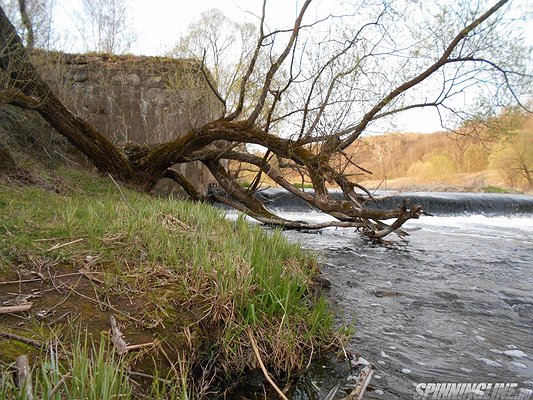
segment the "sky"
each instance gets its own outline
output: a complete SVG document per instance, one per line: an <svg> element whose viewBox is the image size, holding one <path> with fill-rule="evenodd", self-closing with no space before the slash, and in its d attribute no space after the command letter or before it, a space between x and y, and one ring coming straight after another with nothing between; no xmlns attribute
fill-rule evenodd
<svg viewBox="0 0 533 400"><path fill-rule="evenodd" d="M181 35L185 33L190 23L199 17L201 13L214 8L222 9L225 15L233 20L241 22L258 22L256 15L260 13L262 1L254 0L139 0L132 0L132 10L134 10L135 26L139 28L140 38L132 50L140 54L155 55L162 50L167 50L175 44ZM269 0L268 9L277 19L277 24L288 26L294 21L298 1L288 0Z"/></svg>
<svg viewBox="0 0 533 400"><path fill-rule="evenodd" d="M132 53L140 55L163 55L170 51L178 41L181 35L185 34L190 23L199 18L202 12L215 8L221 9L228 18L241 22L257 22L263 0L131 0L130 14L133 18L133 27L138 35L137 40L130 49ZM397 121L397 128L404 131L431 132L442 130L441 123L437 113L434 109L428 109L404 113ZM267 7L267 24L275 24L275 28L292 26L303 0L268 0ZM57 0L57 9L55 19L61 25L75 31L76 14L81 7L81 0ZM314 0L306 14L312 18L331 12L337 6L343 2L339 0ZM533 26L530 30L530 41L533 45ZM519 5L523 0L517 0Z"/></svg>
<svg viewBox="0 0 533 400"><path fill-rule="evenodd" d="M169 51L187 30L188 26L204 12L214 8L222 9L225 15L233 20L241 22L258 22L256 15L260 14L262 1L257 0L131 0L130 14L133 18L133 26L138 34L138 39L131 49L132 53L143 55L159 55ZM267 12L270 16L275 18L277 26L290 26L294 21L301 0L269 0ZM75 25L76 15L81 8L81 0L57 0L56 13L54 17L57 24L71 28ZM324 4L331 2L318 0L315 7L325 8Z"/></svg>

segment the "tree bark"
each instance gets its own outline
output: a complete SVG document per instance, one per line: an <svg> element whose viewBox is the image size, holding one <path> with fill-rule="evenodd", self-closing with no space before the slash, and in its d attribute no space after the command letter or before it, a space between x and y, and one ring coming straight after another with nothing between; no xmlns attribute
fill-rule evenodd
<svg viewBox="0 0 533 400"><path fill-rule="evenodd" d="M26 37L26 46L30 51L34 46L34 36L33 25L31 20L27 12L26 5L26 0L18 0L20 13L22 22L27 32Z"/></svg>

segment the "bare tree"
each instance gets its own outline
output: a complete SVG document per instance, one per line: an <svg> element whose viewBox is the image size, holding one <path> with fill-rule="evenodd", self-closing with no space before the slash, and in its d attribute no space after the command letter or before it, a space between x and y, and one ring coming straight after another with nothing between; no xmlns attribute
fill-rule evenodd
<svg viewBox="0 0 533 400"><path fill-rule="evenodd" d="M53 28L53 15L56 4L56 0L0 0L0 5L14 24L25 43L28 48L36 47L43 49L50 49L59 38Z"/></svg>
<svg viewBox="0 0 533 400"><path fill-rule="evenodd" d="M211 9L201 14L199 19L189 25L186 35L181 37L171 54L181 58L194 58L202 62L205 77L211 85L212 89L223 104L223 114L225 115L228 109L233 109L238 101L241 77L246 74L246 70L253 56L256 45L257 27L251 23L243 23L235 22L226 17L222 11L217 9ZM248 79L243 109L248 110L262 84L261 80L268 69L269 63L268 53L260 52L257 57L254 70Z"/></svg>
<svg viewBox="0 0 533 400"><path fill-rule="evenodd" d="M408 110L433 107L444 115L463 117L470 110L458 107L455 98L466 95L471 88L484 88L487 95L484 105L498 107L513 103L522 104L532 81L527 57L514 57L517 51L529 54L516 34L518 27L509 15L510 0L501 0L486 9L483 3L456 3L440 8L420 2L351 2L343 13L311 21L306 16L311 0L304 1L291 29L268 30L266 21L268 9L264 0L255 44L240 77L234 101L228 102L214 84L211 88L226 106L224 115L170 142L146 147L129 148L127 162L116 148L101 140L97 133L63 107L40 79L27 59L20 40L3 12L0 16L0 48L9 49L0 56L0 66L10 74L14 86L21 94L12 101L30 104L59 131L85 153L102 172L112 173L125 180L154 181L164 175L174 179L195 199L221 201L264 223L289 228L318 229L327 226L356 227L372 238L381 238L393 232L405 236L401 228L407 220L419 217L423 212L420 206L383 210L371 208L372 195L365 188L353 181L342 166L347 163L358 169L358 161L346 152L366 131L381 121ZM302 221L288 221L269 210L251 190L242 187L231 177L224 160L243 162L252 165L289 192L333 217L336 221L318 224ZM172 165L200 160L211 172L229 196L207 195L198 192ZM273 160L279 165L303 173L312 181L314 192L302 191L286 179L280 168L275 168ZM248 151L244 144L256 144L268 149L263 157ZM268 60L258 85L252 78L261 66L262 57ZM331 193L331 187L341 188L345 198L339 199Z"/></svg>
<svg viewBox="0 0 533 400"><path fill-rule="evenodd" d="M130 2L126 0L83 0L83 13L79 16L82 23L82 37L88 51L100 52L114 54L122 54L128 52L138 37L132 27L128 10L130 6Z"/></svg>
<svg viewBox="0 0 533 400"><path fill-rule="evenodd" d="M489 159L491 167L495 168L505 180L511 186L529 190L533 189L533 118L519 111L512 110L489 122L484 127L486 132L485 135L497 141L493 146Z"/></svg>

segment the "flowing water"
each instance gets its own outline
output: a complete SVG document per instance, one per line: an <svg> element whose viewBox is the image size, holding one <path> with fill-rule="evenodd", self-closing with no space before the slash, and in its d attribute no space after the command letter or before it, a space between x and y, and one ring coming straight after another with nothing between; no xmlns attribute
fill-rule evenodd
<svg viewBox="0 0 533 400"><path fill-rule="evenodd" d="M533 218L515 217L454 216L450 217L429 217L406 225L423 229L412 233L409 244L373 245L355 233L331 229L324 230L322 234L287 233L292 240L300 240L305 247L320 251L324 262L323 273L333 283L327 294L342 324L355 323L356 334L350 346L375 365L377 370L366 398L413 399L414 383L425 382L518 382L523 387L533 387ZM330 388L317 383L318 390L301 398L321 398ZM343 378L340 372L336 378L341 383Z"/></svg>
<svg viewBox="0 0 533 400"><path fill-rule="evenodd" d="M372 244L353 230L328 228L318 233L287 231L287 238L301 242L303 246L320 252L323 263L323 274L333 285L325 292L338 317L339 324L356 326L356 333L348 347L375 365L376 371L365 398L388 399L413 399L416 382L495 382L518 383L519 387L533 389L533 214L512 212L524 211L533 200L532 196L522 196L523 203L509 201L510 197L482 196L481 204L489 205L490 216L476 214L475 204L468 214L459 214L461 199L453 212L445 212L438 195L426 195L440 215L407 222L405 228L421 228L411 233L408 245L397 240L392 243ZM294 399L324 399L333 386L340 383L340 389L334 398L342 398L354 385L354 378L343 364L323 360L297 385L293 393ZM297 207L285 207L283 214L288 219L325 221L326 216L312 211L299 212ZM468 203L473 205L480 195L472 195Z"/></svg>

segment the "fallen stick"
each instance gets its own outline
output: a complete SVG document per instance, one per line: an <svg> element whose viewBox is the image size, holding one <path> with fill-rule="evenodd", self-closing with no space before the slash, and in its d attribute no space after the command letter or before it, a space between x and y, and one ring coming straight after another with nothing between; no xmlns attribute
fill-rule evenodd
<svg viewBox="0 0 533 400"><path fill-rule="evenodd" d="M364 367L361 371L359 375L357 384L354 390L346 396L343 400L361 400L363 397L367 387L369 384L374 372L373 366L371 364Z"/></svg>
<svg viewBox="0 0 533 400"><path fill-rule="evenodd" d="M71 287L68 286L62 283L60 283L62 287L74 293L75 294L92 302L110 309L114 312L123 316L124 317L134 321L142 325L147 325L143 321L126 313L121 311L112 305L93 298L82 293L77 291Z"/></svg>
<svg viewBox="0 0 533 400"><path fill-rule="evenodd" d="M102 272L92 271L91 272L80 270L79 272L73 273L62 274L48 277L40 278L27 279L23 280L18 280L6 281L0 282L0 285L18 284L44 281L44 280L53 278L54 279L73 276L77 276L81 275L86 277L89 279L96 281L96 278L92 277L88 277L87 274L102 274ZM102 283L99 279L97 282Z"/></svg>
<svg viewBox="0 0 533 400"><path fill-rule="evenodd" d="M46 349L46 344L33 339L26 338L26 337L11 333L7 332L4 332L0 331L0 337L4 337L8 339L11 339L16 340L20 342L28 344L40 349Z"/></svg>
<svg viewBox="0 0 533 400"><path fill-rule="evenodd" d="M118 327L115 317L113 315L109 315L112 334L111 341L115 347L116 353L120 355L124 354L128 352L128 348L127 344L123 338L123 334Z"/></svg>
<svg viewBox="0 0 533 400"><path fill-rule="evenodd" d="M82 276L91 281L95 282L99 284L103 284L105 282L100 279L92 276L90 275L94 273L93 272L83 271L85 270L80 270L79 272Z"/></svg>
<svg viewBox="0 0 533 400"><path fill-rule="evenodd" d="M0 314L4 314L21 312L30 310L32 306L33 303L29 302L21 305L10 306L0 307Z"/></svg>
<svg viewBox="0 0 533 400"><path fill-rule="evenodd" d="M268 372L265 367L259 352L257 345L253 336L250 328L248 328L247 331L251 344L258 362L264 375L267 380L280 396L283 400L288 400L288 399L285 395L280 389L274 382L271 378Z"/></svg>
<svg viewBox="0 0 533 400"><path fill-rule="evenodd" d="M52 388L48 395L49 398L52 398L57 392L61 387L64 383L65 384L67 379L71 377L71 373L69 372L61 377L60 381Z"/></svg>
<svg viewBox="0 0 533 400"><path fill-rule="evenodd" d="M57 244L46 250L48 252L62 248L76 243L80 242L84 240L84 238L80 238L73 241L61 244Z"/></svg>
<svg viewBox="0 0 533 400"><path fill-rule="evenodd" d="M171 380L168 380L151 375L139 372L133 371L126 371L127 375L133 377L137 377L146 378L158 381L169 385L173 383Z"/></svg>
<svg viewBox="0 0 533 400"><path fill-rule="evenodd" d="M159 343L159 341L157 339L151 342L139 344L132 345L128 345L126 346L126 350L129 351L141 349L147 347L153 346L157 346Z"/></svg>
<svg viewBox="0 0 533 400"><path fill-rule="evenodd" d="M42 279L40 278L32 278L34 279L16 280L10 281L6 281L0 282L0 285L19 284L25 283L38 282L42 281Z"/></svg>
<svg viewBox="0 0 533 400"><path fill-rule="evenodd" d="M17 381L17 385L19 390L22 394L22 399L27 400L33 400L33 390L31 378L31 370L28 359L26 355L21 355L16 358Z"/></svg>
<svg viewBox="0 0 533 400"><path fill-rule="evenodd" d="M27 338L13 333L0 331L0 337L4 337L8 339L16 340L23 343L31 345L38 349L42 350L46 350L48 346L46 343L36 340ZM68 357L72 358L72 353L66 349L62 349L60 356L63 357Z"/></svg>

